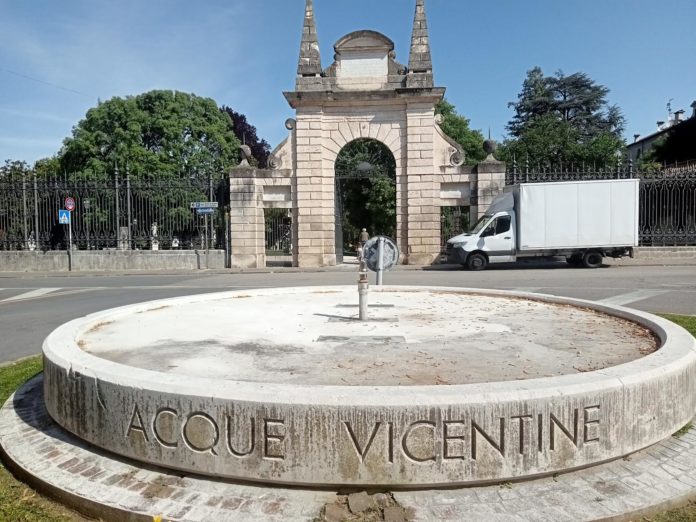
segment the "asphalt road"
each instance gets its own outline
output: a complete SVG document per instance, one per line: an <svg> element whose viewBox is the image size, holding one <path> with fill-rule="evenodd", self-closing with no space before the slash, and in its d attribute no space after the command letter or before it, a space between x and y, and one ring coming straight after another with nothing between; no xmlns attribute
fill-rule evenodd
<svg viewBox="0 0 696 522"><path fill-rule="evenodd" d="M43 339L57 326L74 318L105 309L137 302L200 293L270 287L299 286L354 285L357 279L356 270L338 269L321 272L280 271L273 273L222 274L201 272L171 275L9 275L0 275L0 363L39 353ZM483 272L470 272L454 268L447 269L415 270L400 269L385 275L385 284L446 286L477 288L512 289L607 302L653 312L696 315L696 266L640 266L608 267L592 270L570 268L564 263L552 263L532 267L523 265L490 269Z"/></svg>

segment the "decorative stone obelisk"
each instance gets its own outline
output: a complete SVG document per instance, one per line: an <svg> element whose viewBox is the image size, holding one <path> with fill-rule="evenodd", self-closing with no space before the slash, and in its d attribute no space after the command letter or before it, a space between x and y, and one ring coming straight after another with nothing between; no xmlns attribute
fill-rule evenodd
<svg viewBox="0 0 696 522"><path fill-rule="evenodd" d="M300 78L315 77L319 77L322 71L321 62L320 51L316 26L314 18L313 0L306 0L305 15L300 49L300 53L297 72L298 84Z"/></svg>
<svg viewBox="0 0 696 522"><path fill-rule="evenodd" d="M414 18L411 41L408 70L407 87L412 88L430 88L434 87L432 60L429 38L427 19L424 0L417 0Z"/></svg>

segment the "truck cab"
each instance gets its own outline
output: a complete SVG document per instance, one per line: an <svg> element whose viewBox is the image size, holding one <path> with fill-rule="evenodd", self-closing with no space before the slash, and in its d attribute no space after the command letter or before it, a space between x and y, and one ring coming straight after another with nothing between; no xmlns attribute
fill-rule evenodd
<svg viewBox="0 0 696 522"><path fill-rule="evenodd" d="M449 240L447 246L448 262L461 264L473 270L480 270L490 263L514 262L516 258L515 230L516 225L514 212L502 211L496 213L483 215L469 233L459 235Z"/></svg>
<svg viewBox="0 0 696 522"><path fill-rule="evenodd" d="M462 264L472 270L482 270L490 263L516 262L516 230L517 226L514 208L514 198L512 193L505 193L497 198L483 216L478 221L470 232L456 236L448 240L446 253L450 263Z"/></svg>

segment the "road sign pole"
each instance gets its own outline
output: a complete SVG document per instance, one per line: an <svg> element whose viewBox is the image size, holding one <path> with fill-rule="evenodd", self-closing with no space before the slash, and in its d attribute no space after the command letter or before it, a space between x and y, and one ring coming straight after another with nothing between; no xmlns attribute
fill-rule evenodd
<svg viewBox="0 0 696 522"><path fill-rule="evenodd" d="M69 215L70 217L68 225L68 229L69 233L68 234L69 238L68 251L68 271L72 271L72 219L72 214L70 211Z"/></svg>
<svg viewBox="0 0 696 522"><path fill-rule="evenodd" d="M205 230L206 252L206 269L209 269L209 252L208 221L208 214L205 214Z"/></svg>

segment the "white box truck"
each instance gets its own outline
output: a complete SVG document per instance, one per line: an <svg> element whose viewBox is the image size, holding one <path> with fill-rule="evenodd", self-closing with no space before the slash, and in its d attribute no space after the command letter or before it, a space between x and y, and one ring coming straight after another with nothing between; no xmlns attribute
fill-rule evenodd
<svg viewBox="0 0 696 522"><path fill-rule="evenodd" d="M564 256L570 264L592 268L601 267L604 257L633 256L633 248L638 246L639 180L631 179L523 184L507 187L493 202L471 231L447 240L447 262L461 264L472 270L483 270L491 263L514 262L522 258Z"/></svg>

